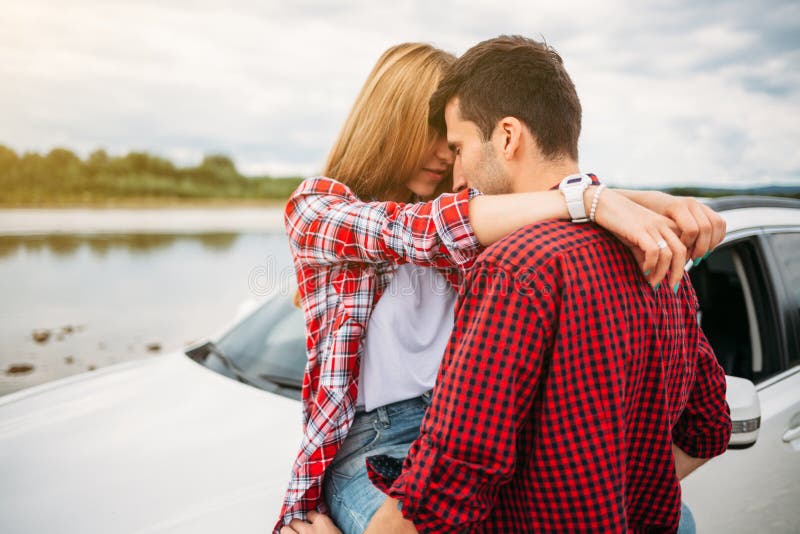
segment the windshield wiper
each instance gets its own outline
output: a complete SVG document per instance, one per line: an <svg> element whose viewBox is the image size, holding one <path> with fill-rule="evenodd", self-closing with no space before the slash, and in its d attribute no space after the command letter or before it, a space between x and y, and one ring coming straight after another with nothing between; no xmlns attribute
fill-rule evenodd
<svg viewBox="0 0 800 534"><path fill-rule="evenodd" d="M294 378L288 377L287 376L264 373L259 374L259 378L263 379L283 387L300 390L302 386L301 382Z"/></svg>
<svg viewBox="0 0 800 534"><path fill-rule="evenodd" d="M221 350L217 345L209 341L203 346L209 351L207 352L212 353L219 359L220 359L228 370L235 375L238 380L243 383L251 386L258 387L257 385L253 383L250 379L246 378L244 371L240 368L226 355Z"/></svg>
<svg viewBox="0 0 800 534"><path fill-rule="evenodd" d="M192 349L186 352L189 357L199 363L203 364L209 354L214 354L235 377L239 381L248 385L261 389L265 389L264 384L260 385L254 382L253 378L248 378L244 370L243 370L213 342L209 341L198 347ZM272 392L274 387L283 387L293 389L300 390L302 386L298 380L280 375L264 374L260 374L257 378L261 381L265 382L271 385L267 390Z"/></svg>

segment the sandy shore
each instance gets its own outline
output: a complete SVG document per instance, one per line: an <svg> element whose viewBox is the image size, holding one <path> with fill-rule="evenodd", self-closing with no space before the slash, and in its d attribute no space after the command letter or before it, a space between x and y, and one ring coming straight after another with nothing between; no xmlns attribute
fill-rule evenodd
<svg viewBox="0 0 800 534"><path fill-rule="evenodd" d="M284 232L283 208L273 207L168 208L114 208L108 209L94 208L40 209L21 208L17 209L0 209L0 235L75 234L130 233L201 233Z"/></svg>

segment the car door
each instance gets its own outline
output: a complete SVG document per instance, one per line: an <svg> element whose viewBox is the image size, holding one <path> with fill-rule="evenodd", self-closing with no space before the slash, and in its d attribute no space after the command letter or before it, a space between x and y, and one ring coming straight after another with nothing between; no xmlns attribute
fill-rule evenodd
<svg viewBox="0 0 800 534"><path fill-rule="evenodd" d="M777 231L754 230L734 236L691 273L700 303L699 319L726 374L749 379L756 384L761 405L761 427L757 443L748 449L731 450L702 467L683 482L684 499L693 511L700 532L797 532L800 527L800 396L800 363L798 359L798 328L800 322L800 229Z"/></svg>

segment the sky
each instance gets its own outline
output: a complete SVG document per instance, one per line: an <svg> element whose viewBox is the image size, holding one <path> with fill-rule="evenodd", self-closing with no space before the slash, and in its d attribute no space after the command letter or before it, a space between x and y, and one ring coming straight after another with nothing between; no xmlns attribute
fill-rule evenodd
<svg viewBox="0 0 800 534"><path fill-rule="evenodd" d="M501 34L520 34L546 41L560 53L576 85L584 110L580 150L581 169L596 173L613 185L635 187L682 185L745 186L800 183L800 1L704 0L505 1L496 5L479 1L355 0L246 0L225 2L177 0L0 0L0 143L21 152L66 147L83 156L100 147L115 155L142 149L168 158L181 165L196 165L206 153L231 156L241 172L250 175L309 175L318 173L360 87L376 59L390 45L408 41L424 41L459 55L478 42Z"/></svg>

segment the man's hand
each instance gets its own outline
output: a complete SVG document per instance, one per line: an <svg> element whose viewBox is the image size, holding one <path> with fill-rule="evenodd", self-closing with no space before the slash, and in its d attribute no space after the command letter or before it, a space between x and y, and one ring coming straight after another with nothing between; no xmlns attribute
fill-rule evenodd
<svg viewBox="0 0 800 534"><path fill-rule="evenodd" d="M328 516L312 510L308 515L308 522L297 519L293 519L289 525L281 528L280 534L343 534L334 524L332 520Z"/></svg>
<svg viewBox="0 0 800 534"><path fill-rule="evenodd" d="M387 498L382 505L373 516L364 534L417 534L417 530L412 522L404 518L398 507L398 501L392 498Z"/></svg>
<svg viewBox="0 0 800 534"><path fill-rule="evenodd" d="M707 462L709 459L691 457L680 448L673 444L672 449L675 461L676 473L679 480L683 479L699 467Z"/></svg>

